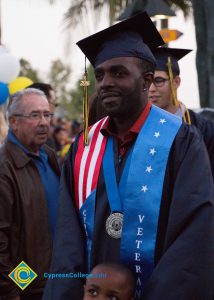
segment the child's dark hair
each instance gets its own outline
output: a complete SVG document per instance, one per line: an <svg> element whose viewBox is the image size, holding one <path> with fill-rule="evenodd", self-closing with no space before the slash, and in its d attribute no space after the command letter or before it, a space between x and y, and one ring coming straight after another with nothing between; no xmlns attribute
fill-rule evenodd
<svg viewBox="0 0 214 300"><path fill-rule="evenodd" d="M121 263L117 263L105 262L107 263L102 263L98 265L95 266L92 271L97 267L102 267L102 266L111 268L112 269L118 272L122 273L127 276L128 280L130 283L130 293L129 297L134 299L135 289L136 282L134 273L131 270L127 265Z"/></svg>

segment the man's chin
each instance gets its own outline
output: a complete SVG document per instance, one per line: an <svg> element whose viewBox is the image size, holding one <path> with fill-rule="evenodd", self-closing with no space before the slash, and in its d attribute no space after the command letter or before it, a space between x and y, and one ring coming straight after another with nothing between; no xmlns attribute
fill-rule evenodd
<svg viewBox="0 0 214 300"><path fill-rule="evenodd" d="M41 137L37 139L36 144L37 145L40 147L46 143L48 139L47 137Z"/></svg>

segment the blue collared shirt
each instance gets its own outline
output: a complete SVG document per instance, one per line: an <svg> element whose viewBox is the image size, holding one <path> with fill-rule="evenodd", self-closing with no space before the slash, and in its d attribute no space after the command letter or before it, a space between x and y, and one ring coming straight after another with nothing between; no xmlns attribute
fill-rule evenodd
<svg viewBox="0 0 214 300"><path fill-rule="evenodd" d="M54 238L56 223L58 211L59 195L59 178L55 173L50 165L48 161L48 156L43 147L41 147L39 151L39 155L37 155L31 152L25 147L23 146L12 132L13 131L9 130L7 138L9 141L15 144L23 150L25 154L32 158L39 172L43 187L44 187L45 194L48 208L48 215L52 238Z"/></svg>

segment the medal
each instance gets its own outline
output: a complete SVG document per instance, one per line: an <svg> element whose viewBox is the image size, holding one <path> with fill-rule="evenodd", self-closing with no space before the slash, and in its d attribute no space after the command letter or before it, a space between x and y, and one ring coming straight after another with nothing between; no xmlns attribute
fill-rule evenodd
<svg viewBox="0 0 214 300"><path fill-rule="evenodd" d="M116 239L121 238L122 232L123 218L123 214L121 213L112 213L108 218L106 221L106 230L109 236Z"/></svg>

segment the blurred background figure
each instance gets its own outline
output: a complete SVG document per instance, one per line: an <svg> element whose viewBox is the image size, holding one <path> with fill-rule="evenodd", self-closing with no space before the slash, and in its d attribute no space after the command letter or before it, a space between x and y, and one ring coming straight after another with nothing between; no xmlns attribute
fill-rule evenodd
<svg viewBox="0 0 214 300"><path fill-rule="evenodd" d="M0 113L0 148L1 146L4 142L8 132L8 125L5 118L4 114L1 110Z"/></svg>
<svg viewBox="0 0 214 300"><path fill-rule="evenodd" d="M76 120L73 120L71 124L70 131L71 129L71 142L75 142L74 141L76 137L82 129L81 124L81 123Z"/></svg>
<svg viewBox="0 0 214 300"><path fill-rule="evenodd" d="M63 163L66 155L70 147L71 141L70 141L68 132L66 128L62 126L58 125L59 126L56 126L53 133L53 137L54 145L58 160L60 166L62 166Z"/></svg>
<svg viewBox="0 0 214 300"><path fill-rule="evenodd" d="M214 177L214 122L204 119L203 117L192 110L187 108L184 103L177 99L177 91L180 86L181 82L181 77L180 72L179 61L192 50L186 49L170 48L162 47L158 47L154 53L157 63L153 81L149 89L149 101L153 104L167 111L176 115L182 119L186 123L190 125L194 125L202 135L207 148L210 160L213 175Z"/></svg>

